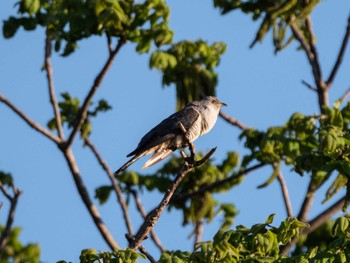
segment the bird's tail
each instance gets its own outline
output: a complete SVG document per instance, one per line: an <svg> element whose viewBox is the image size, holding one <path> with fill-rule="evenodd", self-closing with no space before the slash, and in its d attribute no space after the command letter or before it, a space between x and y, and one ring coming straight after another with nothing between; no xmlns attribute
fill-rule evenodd
<svg viewBox="0 0 350 263"><path fill-rule="evenodd" d="M169 156L173 151L172 149L163 149L161 150L157 150L150 159L146 162L142 168L142 170L143 170L159 162Z"/></svg>
<svg viewBox="0 0 350 263"><path fill-rule="evenodd" d="M146 154L138 154L140 155L136 155L133 157L118 169L114 174L115 176L122 172L126 169L132 164L145 155Z"/></svg>

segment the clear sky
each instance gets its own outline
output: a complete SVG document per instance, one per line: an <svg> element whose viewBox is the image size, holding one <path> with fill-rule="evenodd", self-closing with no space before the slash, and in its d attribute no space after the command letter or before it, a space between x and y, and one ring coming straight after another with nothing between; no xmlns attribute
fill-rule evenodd
<svg viewBox="0 0 350 263"><path fill-rule="evenodd" d="M226 42L228 47L217 70L219 77L217 92L218 98L229 105L224 111L249 126L261 129L271 126L284 124L294 111L309 114L318 113L317 99L314 93L303 86L301 80L312 82L311 70L303 52L296 51L297 45L293 44L275 57L273 52L271 35L252 49L248 48L259 26L238 11L222 17L213 7L212 1L192 0L168 0L171 11L170 27L175 31L174 41L200 39L211 42L220 41ZM16 185L24 192L20 199L14 224L23 228L20 239L24 242L37 242L41 245L42 262L54 262L60 259L78 261L80 251L85 248L108 250L79 197L65 161L55 145L31 129L8 108L0 104L0 170L11 172L15 178ZM94 129L91 138L113 171L126 161L126 154L133 150L139 140L148 130L175 110L175 87L161 87L161 73L148 68L148 55L137 55L133 44L127 44L120 52L95 99L106 98L114 110L99 116L93 122ZM14 38L7 40L0 36L0 92L35 120L44 126L52 116L52 110L50 106L45 75L41 68L43 64L44 31L39 29L32 32L19 31ZM95 37L79 43L79 49L66 59L55 54L53 58L54 77L57 93L68 91L74 96L83 98L107 56L106 42L104 38ZM265 181L272 171L269 167L249 175L240 186L225 194L218 196L220 200L234 203L240 212L236 219L234 226L238 224L250 225L264 221L270 213L276 213L275 225L286 217L279 187L276 182L266 188L259 190L255 187ZM345 0L322 1L313 13L314 28L317 36L317 45L323 70L327 76L333 64L345 31L346 20L350 10L350 1ZM196 142L197 149L203 151L219 146L213 157L218 163L224 158L227 151L237 150L241 155L245 153L242 143L238 140L239 130L219 119L213 131ZM179 213L173 211L162 216L156 228L161 240L168 249L191 249L193 241L187 239L192 230L190 227L181 228L182 217ZM73 149L83 177L92 196L96 187L108 183L107 178L89 151L83 148L81 141L76 141ZM105 221L119 243L126 248L124 236L126 232L119 207L113 196L107 204L99 207ZM294 211L298 210L309 180L308 174L302 177L283 169L288 184ZM350 85L350 53L348 50L341 69L330 93L331 102L340 97ZM0 19L4 20L15 13L14 1L0 1ZM149 193L141 198L148 211L157 205L161 197L158 193ZM220 220L205 228L203 240L211 239L220 225ZM311 214L313 216L326 207L321 205L324 193L317 195ZM141 224L140 216L131 207L130 211L135 230ZM151 253L157 255L157 250L146 240L145 245ZM142 159L132 167L139 171L143 163ZM0 221L5 222L5 210L0 210ZM147 172L155 171L160 166L156 166Z"/></svg>

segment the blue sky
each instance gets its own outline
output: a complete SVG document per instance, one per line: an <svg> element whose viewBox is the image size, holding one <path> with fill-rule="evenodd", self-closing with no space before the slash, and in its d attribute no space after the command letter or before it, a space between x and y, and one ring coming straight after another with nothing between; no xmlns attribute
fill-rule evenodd
<svg viewBox="0 0 350 263"><path fill-rule="evenodd" d="M318 113L317 99L314 93L303 86L301 80L312 82L311 71L304 54L298 51L295 43L275 57L273 52L271 35L266 36L262 44L258 43L253 49L248 49L258 27L249 17L237 12L222 16L213 7L212 1L189 0L168 0L171 11L170 27L175 31L174 41L203 39L210 42L223 41L228 47L217 69L219 80L217 91L218 98L229 105L224 111L249 126L261 129L271 126L284 124L291 114L298 111L307 114ZM0 169L12 173L17 186L24 192L20 199L14 225L22 227L21 241L25 242L38 242L41 247L43 262L54 262L60 259L77 261L81 250L85 248L108 249L104 243L80 199L67 166L56 146L31 129L8 108L0 104ZM148 55L137 55L133 44L128 44L121 50L95 99L106 98L114 109L99 116L93 122L94 129L91 138L112 169L116 169L127 160L125 156L135 147L143 134L175 110L175 87L161 87L161 73L148 68ZM19 31L14 38L7 40L0 38L0 91L34 120L45 126L52 117L52 110L50 106L45 75L41 70L43 62L44 31L39 29L33 32ZM273 171L269 168L265 168L247 176L243 183L228 193L218 196L220 200L234 203L240 212L234 224L249 225L265 221L269 214L276 213L275 225L286 217L279 187L276 181L267 188L259 190L255 187L265 181ZM55 54L53 58L54 77L57 93L68 91L74 96L83 98L107 56L106 42L104 38L95 37L79 43L79 49L66 59ZM350 1L344 0L322 1L312 14L322 68L325 76L329 74L345 30L346 20L350 10ZM219 146L213 157L218 163L224 158L227 151L237 150L241 155L245 153L242 143L237 139L240 131L219 119L213 131L196 142L197 149L203 151ZM156 228L161 240L168 249L192 249L192 240L187 239L192 230L191 227L181 228L181 214L172 211L162 216ZM103 184L108 184L108 180L88 149L83 149L81 141L76 141L73 149L83 177L92 195L95 188ZM119 243L125 247L124 233L126 233L119 208L113 196L107 204L99 207L105 221ZM309 179L308 175L301 177L284 168L284 172L291 196L294 212L297 213ZM330 92L331 103L337 99L349 88L350 52L347 52L342 67ZM0 19L4 20L16 12L12 1L0 1ZM162 197L156 193L149 193L141 198L147 210L154 208ZM311 218L327 206L320 205L325 193L320 192L311 211ZM221 222L217 221L206 227L203 240L211 239ZM130 211L135 230L141 224L140 217L131 206ZM158 254L151 242L145 241L145 245L151 253ZM133 164L133 169L139 171L144 160ZM0 210L0 221L5 222L5 210ZM146 172L156 171L159 165Z"/></svg>

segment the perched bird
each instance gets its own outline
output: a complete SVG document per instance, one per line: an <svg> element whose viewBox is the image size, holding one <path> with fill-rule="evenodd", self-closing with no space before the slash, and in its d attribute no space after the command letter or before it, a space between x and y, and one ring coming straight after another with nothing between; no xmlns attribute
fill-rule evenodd
<svg viewBox="0 0 350 263"><path fill-rule="evenodd" d="M216 97L209 96L199 101L194 101L186 105L186 107L165 119L147 133L140 141L136 149L127 155L127 157L134 156L114 173L116 175L123 171L140 158L151 153L153 153L152 157L145 163L142 169L145 169L155 164L169 156L174 151L179 148L183 148L189 146L188 142L192 142L212 129L216 122L221 107L227 105L219 101Z"/></svg>

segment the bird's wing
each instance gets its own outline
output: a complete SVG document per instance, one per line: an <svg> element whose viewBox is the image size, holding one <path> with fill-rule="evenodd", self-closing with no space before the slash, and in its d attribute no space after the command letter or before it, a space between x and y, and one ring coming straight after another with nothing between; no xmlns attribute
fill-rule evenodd
<svg viewBox="0 0 350 263"><path fill-rule="evenodd" d="M138 147L134 151L127 155L127 157L143 152L171 139L180 134L183 133L179 125L180 121L187 131L189 130L199 117L199 112L193 107L189 106L173 114L164 120L148 132L140 141Z"/></svg>

